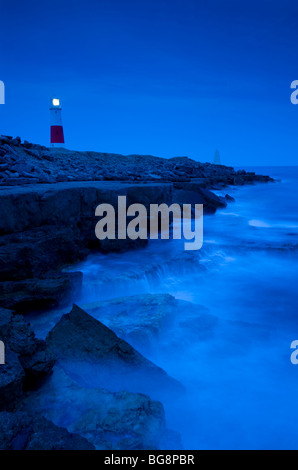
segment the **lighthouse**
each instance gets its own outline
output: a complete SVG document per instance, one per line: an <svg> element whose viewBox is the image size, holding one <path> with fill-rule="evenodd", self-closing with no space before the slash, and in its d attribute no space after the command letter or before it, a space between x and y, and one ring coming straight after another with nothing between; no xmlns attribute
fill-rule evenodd
<svg viewBox="0 0 298 470"><path fill-rule="evenodd" d="M219 151L216 149L214 156L214 159L213 164L217 165L221 165L221 160Z"/></svg>
<svg viewBox="0 0 298 470"><path fill-rule="evenodd" d="M64 135L62 121L62 109L60 104L60 100L55 97L51 99L50 110L50 124L51 128L50 137L51 144L53 147L57 144L64 144Z"/></svg>

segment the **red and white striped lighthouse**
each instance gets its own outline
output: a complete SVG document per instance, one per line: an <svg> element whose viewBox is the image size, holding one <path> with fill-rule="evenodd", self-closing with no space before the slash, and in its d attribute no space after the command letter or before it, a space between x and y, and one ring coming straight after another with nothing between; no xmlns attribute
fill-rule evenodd
<svg viewBox="0 0 298 470"><path fill-rule="evenodd" d="M51 99L50 110L50 124L51 128L50 139L52 146L55 146L55 144L64 144L64 135L62 121L62 115L61 117L62 109L60 104L60 100L57 98L53 98Z"/></svg>

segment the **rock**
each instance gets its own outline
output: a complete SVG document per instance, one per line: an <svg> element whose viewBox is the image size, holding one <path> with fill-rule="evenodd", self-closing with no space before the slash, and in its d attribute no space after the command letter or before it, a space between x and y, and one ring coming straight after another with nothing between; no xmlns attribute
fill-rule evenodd
<svg viewBox="0 0 298 470"><path fill-rule="evenodd" d="M23 145L25 148L30 148L34 145L26 140L24 140Z"/></svg>
<svg viewBox="0 0 298 470"><path fill-rule="evenodd" d="M24 171L22 174L22 176L30 179L30 184L40 183L38 182L40 182L40 178L35 174L37 173L28 173Z"/></svg>
<svg viewBox="0 0 298 470"><path fill-rule="evenodd" d="M31 147L29 151L29 149L25 149L25 152L29 155L34 157L39 160L43 159L42 158L40 153L40 149L38 147L33 148Z"/></svg>
<svg viewBox="0 0 298 470"><path fill-rule="evenodd" d="M204 213L214 213L217 208L222 208L227 206L226 202L223 197L222 199L210 191L202 188L198 185L195 189L193 185L189 191L187 183L184 186L185 189L175 189L173 197L173 202L180 204L203 204L204 208Z"/></svg>
<svg viewBox="0 0 298 470"><path fill-rule="evenodd" d="M18 178L19 176L19 175L16 171L15 172L12 168L10 172L10 170L6 170L5 173L6 177L11 178L11 177L14 178Z"/></svg>
<svg viewBox="0 0 298 470"><path fill-rule="evenodd" d="M123 240L119 239L118 238L118 234L116 231L116 237L114 240L110 239L101 240L100 242L96 243L100 249L101 252L106 253L116 252L121 253L131 249L143 248L148 244L148 240L143 239L145 240L140 239L132 240L128 238Z"/></svg>
<svg viewBox="0 0 298 470"><path fill-rule="evenodd" d="M0 441L0 450L94 450L94 446L84 438L78 435L69 433L65 428L58 427L48 420L43 417L32 417L25 413L17 412L18 413L0 412L0 426L1 430Z"/></svg>
<svg viewBox="0 0 298 470"><path fill-rule="evenodd" d="M0 184L3 186L11 186L20 185L29 184L32 182L29 178L17 177L7 177L3 183Z"/></svg>
<svg viewBox="0 0 298 470"><path fill-rule="evenodd" d="M107 185L100 182L94 182L89 186L75 183L59 184L51 192L46 185L41 185L39 190L32 189L16 191L8 189L1 191L0 198L0 269L0 281L19 280L44 276L50 271L57 270L66 265L80 260L87 256L90 249L96 249L105 252L131 249L145 245L148 240L106 240L99 242L95 235L95 209L100 202L117 203L118 194L127 194L129 203L138 200L147 205L151 202L159 202L159 198L170 201L172 189L170 185L156 184L140 185L136 186L116 184ZM7 302L1 305L10 307L15 304Z"/></svg>
<svg viewBox="0 0 298 470"><path fill-rule="evenodd" d="M191 338L190 344L196 344L204 341L209 340L213 337L215 329L219 326L219 319L215 316L210 314L208 309L200 305L190 303L190 302L179 300L178 303L180 312L185 312L185 314L180 316L177 326L180 330L185 330L186 336Z"/></svg>
<svg viewBox="0 0 298 470"><path fill-rule="evenodd" d="M16 138L12 139L10 143L13 145L20 145L21 143L21 139L18 135Z"/></svg>
<svg viewBox="0 0 298 470"><path fill-rule="evenodd" d="M226 194L225 197L226 200L230 202L235 202L235 199L231 196L228 194Z"/></svg>
<svg viewBox="0 0 298 470"><path fill-rule="evenodd" d="M80 385L69 378L61 368L56 366L54 372L46 383L38 390L28 396L23 405L24 410L29 414L36 413L42 414L58 426L67 427L68 431L82 435L98 449L115 450L123 449L128 450L157 449L177 449L182 447L178 434L168 430L166 426L165 413L162 404L149 398L149 396L143 394L124 391L116 392L111 392L105 389L95 389L90 387L90 382Z"/></svg>
<svg viewBox="0 0 298 470"><path fill-rule="evenodd" d="M17 355L20 364L24 371L24 384L25 388L32 388L39 384L42 379L50 374L55 362L55 356L48 348L45 341L36 338L28 323L26 323L21 315L15 315L10 311L6 309L0 308L0 337L10 351ZM14 360L13 365L18 371L18 365ZM10 365L9 360L7 360L7 364ZM2 365L0 371L1 373Z"/></svg>
<svg viewBox="0 0 298 470"><path fill-rule="evenodd" d="M195 191L200 187L205 188L209 185L210 185L210 181L208 178L204 177L205 178L198 178L194 179L189 183L186 186L185 182L174 182L174 185L173 185L175 189L186 189L190 190Z"/></svg>
<svg viewBox="0 0 298 470"><path fill-rule="evenodd" d="M173 190L171 185L163 183L151 183L151 184L140 186L129 185L127 188L127 204L128 206L136 202L144 205L148 209L150 208L150 204L162 202L166 204L171 204Z"/></svg>
<svg viewBox="0 0 298 470"><path fill-rule="evenodd" d="M133 345L141 348L150 346L153 340L158 338L159 333L162 328L166 327L177 312L178 304L175 298L168 294L144 294L118 298L107 301L91 303L83 305L84 309L94 317L110 328L119 336L127 341L132 342Z"/></svg>
<svg viewBox="0 0 298 470"><path fill-rule="evenodd" d="M71 377L81 381L91 380L91 386L109 388L114 391L123 390L143 392L159 397L166 393L175 394L183 392L183 387L174 379L168 376L166 372L144 357L125 341L119 338L113 331L74 304L72 311L68 314L64 315L47 336L47 342L57 356L60 363Z"/></svg>
<svg viewBox="0 0 298 470"><path fill-rule="evenodd" d="M49 308L61 305L66 305L73 296L74 291L79 294L82 281L82 272L57 273L53 272L45 278L36 278L18 281L12 281L0 282L0 305L6 308L13 309L17 311L25 311Z"/></svg>
<svg viewBox="0 0 298 470"><path fill-rule="evenodd" d="M274 179L268 176L260 175L255 175L254 177L254 181L266 183L270 182L274 182Z"/></svg>
<svg viewBox="0 0 298 470"><path fill-rule="evenodd" d="M0 366L0 411L7 410L11 410L15 408L19 401L22 397L23 393L23 386L25 379L25 373L23 368L21 365L17 354L10 350L10 348L5 344L5 364ZM2 434L3 429L0 427Z"/></svg>
<svg viewBox="0 0 298 470"><path fill-rule="evenodd" d="M39 183L41 183L52 184L56 182L55 178L47 175L45 174L39 176Z"/></svg>
<svg viewBox="0 0 298 470"><path fill-rule="evenodd" d="M244 185L244 181L245 181L242 175L238 176L235 176L233 179L233 183L231 184L236 185Z"/></svg>
<svg viewBox="0 0 298 470"><path fill-rule="evenodd" d="M28 164L33 164L37 172L43 172L50 165L54 178L47 181L48 183L70 181L89 181L102 178L107 181L152 181L157 180L167 182L191 182L196 179L212 179L211 184L218 185L234 184L233 178L236 177L235 184L240 184L254 180L254 176L250 176L243 170L236 173L233 168L224 166L198 162L187 157L176 157L169 159L160 158L150 155L121 155L96 152L82 152L72 151L62 148L47 148L37 144L33 144L26 141L22 145L19 137L15 138L2 136L0 142L1 147L6 146L11 159L17 160L25 158ZM21 181L9 181L10 185L28 184L25 178Z"/></svg>
<svg viewBox="0 0 298 470"><path fill-rule="evenodd" d="M15 281L38 277L41 278L47 275L50 279L57 278L57 282L64 279L75 280L79 276L65 273L63 274L57 274L58 269L66 265L80 260L87 256L89 250L83 246L84 240L79 239L84 232L78 229L74 230L64 226L59 227L53 226L45 226L39 228L7 235L0 237L0 281Z"/></svg>
<svg viewBox="0 0 298 470"><path fill-rule="evenodd" d="M47 160L48 161L52 162L54 161L54 157L52 155L45 153L43 153L43 158Z"/></svg>
<svg viewBox="0 0 298 470"><path fill-rule="evenodd" d="M148 352L148 348L155 352L157 347L176 348L176 333L177 329L185 329L188 338L191 334L195 342L202 341L212 336L218 321L217 317L210 315L209 310L199 305L190 302L179 300L168 294L140 295L123 297L101 302L96 302L82 305L87 312L110 328L119 336L130 343L142 353Z"/></svg>
<svg viewBox="0 0 298 470"><path fill-rule="evenodd" d="M32 173L33 170L34 172L34 168L33 165L28 164L24 162L19 162L15 164L10 168L14 171L22 174L25 173L27 174L25 175Z"/></svg>
<svg viewBox="0 0 298 470"><path fill-rule="evenodd" d="M11 143L11 142L13 138L13 137L10 136L0 135L0 144L7 144Z"/></svg>
<svg viewBox="0 0 298 470"><path fill-rule="evenodd" d="M58 230L62 225L78 231L78 223L83 229L85 224L92 229L92 235L94 235L95 220L95 209L99 203L109 203L117 206L118 195L127 195L127 205L137 202L149 207L150 203L170 202L172 198L172 185L161 183L135 184L114 182L110 183L98 181L93 183L77 182L60 183L55 185L40 185L36 188L27 188L15 192L9 188L0 192L0 234L7 234L13 232L36 228L50 224L52 231L55 225ZM91 238L91 232L88 237Z"/></svg>
<svg viewBox="0 0 298 470"><path fill-rule="evenodd" d="M53 353L49 351L48 347L45 341L41 340L36 340L35 346L35 350L30 351L27 355L20 356L20 361L26 375L24 386L26 390L32 389L37 387L45 377L47 377L51 372L55 362L55 357Z"/></svg>

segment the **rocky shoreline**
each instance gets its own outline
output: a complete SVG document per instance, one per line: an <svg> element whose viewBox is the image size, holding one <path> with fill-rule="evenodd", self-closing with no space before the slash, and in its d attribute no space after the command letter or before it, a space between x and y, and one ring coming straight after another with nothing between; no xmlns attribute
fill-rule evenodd
<svg viewBox="0 0 298 470"><path fill-rule="evenodd" d="M179 449L182 445L177 434L167 429L164 410L160 400L163 393L184 394L183 386L133 348L123 337L134 338L144 317L135 316L133 324L123 317L116 325L107 322L100 314L110 308L106 303L92 307L97 312L94 319L77 305L54 326L45 340L37 339L26 319L26 314L67 304L80 289L83 274L79 272L66 272L64 268L85 258L94 251L109 252L128 250L145 245L145 240L97 240L94 231L96 206L100 203L116 204L118 195L125 195L129 204L137 202L148 206L153 203L180 203L203 204L205 213L211 214L231 201L231 196L218 197L211 190L231 186L273 181L268 177L223 166L197 162L186 157L167 159L149 156L133 155L127 156L89 152L76 152L64 149L51 149L5 136L0 136L0 340L4 342L6 365L0 365L0 420L1 426L0 449ZM145 303L152 319L148 324L149 336L158 330L160 322L178 308L174 298L152 296L145 299L124 298L117 301L129 312L137 312L139 304ZM115 390L105 389L105 377L112 372L115 379ZM80 416L73 417L70 410L76 408L81 410ZM214 320L207 315L203 321L211 325ZM158 394L151 385L158 384ZM90 376L99 378L90 382Z"/></svg>
<svg viewBox="0 0 298 470"><path fill-rule="evenodd" d="M209 187L215 184L237 185L255 181L270 181L269 176L256 175L252 172L236 171L231 167L198 162L187 157L175 157L168 159L147 155L125 155L84 151L86 152L73 151L62 148L48 148L37 144L33 144L26 141L22 143L20 137L13 138L8 136L0 136L0 186L10 186L40 183L51 183L77 181L120 181L141 182L146 181L169 182L190 182L194 179L198 180L202 187Z"/></svg>

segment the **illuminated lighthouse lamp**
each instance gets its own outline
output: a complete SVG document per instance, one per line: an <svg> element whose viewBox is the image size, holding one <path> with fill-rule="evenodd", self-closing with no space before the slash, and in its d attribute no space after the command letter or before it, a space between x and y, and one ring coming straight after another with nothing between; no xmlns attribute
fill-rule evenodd
<svg viewBox="0 0 298 470"><path fill-rule="evenodd" d="M60 104L60 100L57 98L53 98L51 99L50 110L50 124L51 128L50 137L51 144L53 147L58 145L56 144L64 144L64 136L62 120L62 109Z"/></svg>

